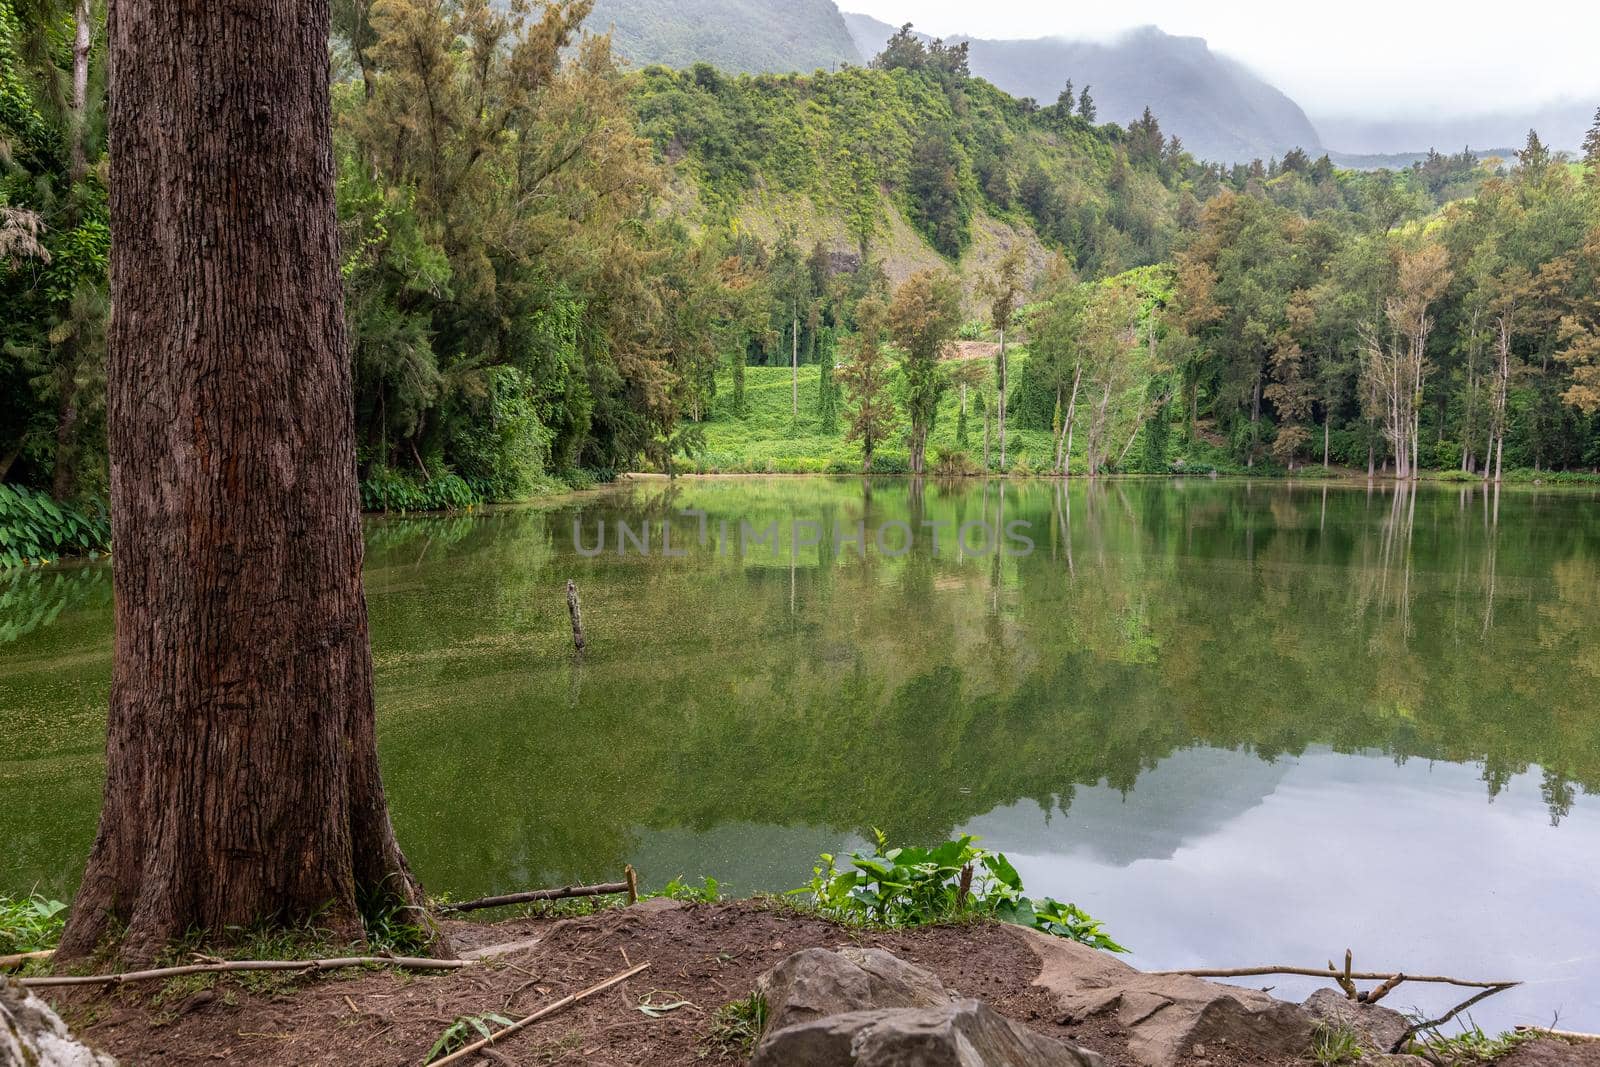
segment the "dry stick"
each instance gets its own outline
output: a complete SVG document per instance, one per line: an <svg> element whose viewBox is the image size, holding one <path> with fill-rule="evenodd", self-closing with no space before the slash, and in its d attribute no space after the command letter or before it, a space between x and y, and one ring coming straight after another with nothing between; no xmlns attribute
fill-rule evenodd
<svg viewBox="0 0 1600 1067"><path fill-rule="evenodd" d="M1542 1035L1574 1041L1595 1042L1600 1042L1600 1034L1593 1034L1527 1025L1518 1025L1514 1028L1517 1033L1526 1033Z"/></svg>
<svg viewBox="0 0 1600 1067"><path fill-rule="evenodd" d="M1189 969L1147 972L1155 976L1187 976L1207 978L1254 977L1276 975L1289 975L1336 979L1344 976L1340 971L1284 966L1267 966L1263 967L1224 969ZM1500 981L1470 981L1444 976L1414 975L1404 974L1404 981L1455 985L1466 988L1484 988L1499 989L1517 986L1520 982ZM1347 977L1357 980L1373 980L1390 981L1394 976L1393 972L1352 972Z"/></svg>
<svg viewBox="0 0 1600 1067"><path fill-rule="evenodd" d="M1361 998L1364 1003L1371 1004L1376 1004L1408 978L1404 973L1399 973L1384 982Z"/></svg>
<svg viewBox="0 0 1600 1067"><path fill-rule="evenodd" d="M48 959L54 956L55 949L27 952L0 957L0 971L11 970L27 962L34 960Z"/></svg>
<svg viewBox="0 0 1600 1067"><path fill-rule="evenodd" d="M258 960L195 964L116 974L91 976L51 976L21 979L20 984L26 987L85 985L113 985L199 973L237 971L323 971L373 964L417 970L440 969L457 969L475 964L475 960L445 960L426 958L387 956L356 957L302 960Z"/></svg>
<svg viewBox="0 0 1600 1067"><path fill-rule="evenodd" d="M625 881L585 886L569 886L560 888L537 890L484 898L460 903L440 905L437 910L446 913L455 913L530 902L590 896L620 894L630 892L630 883Z"/></svg>
<svg viewBox="0 0 1600 1067"><path fill-rule="evenodd" d="M480 1040L430 1064L430 1067L440 1067L466 1058L530 1024L600 992L610 988L650 967L650 962L645 962L575 994L567 996Z"/></svg>
<svg viewBox="0 0 1600 1067"><path fill-rule="evenodd" d="M566 594L570 617L574 644L576 652L581 655L585 649L586 642L583 630L578 592L575 580L568 579L566 586Z"/></svg>
<svg viewBox="0 0 1600 1067"><path fill-rule="evenodd" d="M1447 1023L1460 1013L1482 1000L1516 984L1516 982L1491 988L1485 989L1459 1004L1440 1018L1423 1022L1414 1023L1406 1029L1389 1050L1391 1055L1399 1054L1412 1037L1420 1031L1433 1029Z"/></svg>

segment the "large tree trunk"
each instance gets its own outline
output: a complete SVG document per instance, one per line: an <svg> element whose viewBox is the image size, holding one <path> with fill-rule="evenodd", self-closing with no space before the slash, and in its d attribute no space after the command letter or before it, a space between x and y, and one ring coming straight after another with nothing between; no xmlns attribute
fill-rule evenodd
<svg viewBox="0 0 1600 1067"><path fill-rule="evenodd" d="M82 957L109 931L124 925L120 956L142 962L189 930L309 919L342 940L362 938L358 899L420 910L422 898L393 835L379 776L355 469L352 393L339 272L329 115L328 0L285 0L256 6L117 0L111 14L112 293L108 408L114 555L116 641L101 825L58 957Z"/></svg>

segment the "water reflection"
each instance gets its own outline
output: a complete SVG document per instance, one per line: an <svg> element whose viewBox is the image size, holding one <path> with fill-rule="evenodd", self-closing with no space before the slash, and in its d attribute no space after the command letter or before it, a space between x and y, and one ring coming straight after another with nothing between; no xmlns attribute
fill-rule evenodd
<svg viewBox="0 0 1600 1067"><path fill-rule="evenodd" d="M1600 512L1591 493L1209 482L964 483L754 478L647 483L551 508L371 524L368 567L385 773L402 841L428 884L462 895L611 875L632 860L654 880L711 873L743 892L796 885L817 853L880 826L899 838L929 839L974 826L1027 859L1030 886L1099 910L1152 963L1320 960L1350 940L1361 958L1448 970L1439 947L1464 971L1544 977L1590 1005L1600 1001L1592 964L1557 965L1599 903L1592 794L1600 787L1600 605L1595 604ZM109 654L109 590L101 567L81 586L0 584L10 636L0 654L0 885L69 893L94 829ZM653 526L652 551L578 553L572 528ZM976 522L1001 532L1023 522L1031 552L986 551L954 534ZM581 587L589 650L572 657L563 585L571 577ZM913 532L903 552L881 552L871 532L892 523ZM795 522L869 533L860 541L794 536ZM781 530L772 544L740 539L740 523ZM663 521L682 558L659 552Z"/></svg>

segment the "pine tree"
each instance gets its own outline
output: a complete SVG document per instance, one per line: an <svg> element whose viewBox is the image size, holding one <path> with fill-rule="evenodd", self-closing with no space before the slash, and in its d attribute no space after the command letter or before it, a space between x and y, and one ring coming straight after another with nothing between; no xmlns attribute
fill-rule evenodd
<svg viewBox="0 0 1600 1067"><path fill-rule="evenodd" d="M1593 124L1585 136L1582 145L1584 152L1584 162L1586 166L1589 181L1600 184L1600 108L1597 108Z"/></svg>
<svg viewBox="0 0 1600 1067"><path fill-rule="evenodd" d="M1085 86L1080 95L1078 103L1078 116L1088 123L1095 123L1097 114L1097 109L1090 92L1091 86Z"/></svg>
<svg viewBox="0 0 1600 1067"><path fill-rule="evenodd" d="M1529 129L1524 148L1516 153L1523 172L1529 178L1538 179L1546 172L1551 161L1551 154L1534 129Z"/></svg>

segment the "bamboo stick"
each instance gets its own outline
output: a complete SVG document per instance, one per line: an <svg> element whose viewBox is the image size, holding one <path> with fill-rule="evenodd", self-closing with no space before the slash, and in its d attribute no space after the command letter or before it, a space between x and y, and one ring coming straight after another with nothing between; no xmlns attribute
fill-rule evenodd
<svg viewBox="0 0 1600 1067"><path fill-rule="evenodd" d="M536 1021L560 1011L589 997L612 987L650 967L650 962L644 962L586 989L558 1000L489 1036L431 1063L428 1067L441 1067L462 1060Z"/></svg>
<svg viewBox="0 0 1600 1067"><path fill-rule="evenodd" d="M54 956L55 949L19 953L0 957L0 971L7 971L33 960L48 959Z"/></svg>
<svg viewBox="0 0 1600 1067"><path fill-rule="evenodd" d="M483 898L460 903L440 905L437 910L443 913L455 913L531 902L579 897L629 893L631 887L629 881L583 886L570 886L559 888L537 890Z"/></svg>
<svg viewBox="0 0 1600 1067"><path fill-rule="evenodd" d="M473 965L477 961L388 956L363 956L355 957L302 960L257 960L194 964L115 974L88 976L49 976L21 979L19 983L25 987L40 987L86 985L115 985L199 973L239 971L322 971L374 964L415 970L456 969Z"/></svg>

